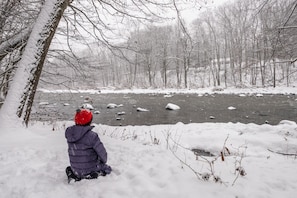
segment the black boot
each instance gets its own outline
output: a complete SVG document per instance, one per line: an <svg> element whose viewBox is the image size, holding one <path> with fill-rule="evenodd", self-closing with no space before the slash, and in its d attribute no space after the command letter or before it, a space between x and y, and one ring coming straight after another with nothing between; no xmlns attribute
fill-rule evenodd
<svg viewBox="0 0 297 198"><path fill-rule="evenodd" d="M91 173L85 176L84 178L87 179L97 179L99 175L97 172L91 172Z"/></svg>
<svg viewBox="0 0 297 198"><path fill-rule="evenodd" d="M66 171L66 174L68 179L68 183L72 182L71 181L71 180L75 180L76 181L74 182L79 181L82 179L78 177L77 177L72 170L70 166L68 166L65 171Z"/></svg>

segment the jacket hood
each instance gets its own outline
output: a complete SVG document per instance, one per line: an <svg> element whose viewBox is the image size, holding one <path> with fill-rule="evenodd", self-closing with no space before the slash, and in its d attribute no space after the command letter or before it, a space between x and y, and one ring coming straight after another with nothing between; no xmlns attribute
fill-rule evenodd
<svg viewBox="0 0 297 198"><path fill-rule="evenodd" d="M75 142L81 139L87 132L91 131L94 127L95 126L87 126L73 125L75 126L68 127L66 130L65 134L65 138L66 138L68 142Z"/></svg>

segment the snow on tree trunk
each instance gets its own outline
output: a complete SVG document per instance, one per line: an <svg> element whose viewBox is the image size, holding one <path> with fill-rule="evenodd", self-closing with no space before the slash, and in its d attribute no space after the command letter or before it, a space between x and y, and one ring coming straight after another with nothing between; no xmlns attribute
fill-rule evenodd
<svg viewBox="0 0 297 198"><path fill-rule="evenodd" d="M71 0L46 0L36 21L29 38L21 59L17 65L17 69L4 103L0 110L0 127L10 126L24 122L28 124L31 109L35 93L46 55L58 24L65 10L69 4Z"/></svg>

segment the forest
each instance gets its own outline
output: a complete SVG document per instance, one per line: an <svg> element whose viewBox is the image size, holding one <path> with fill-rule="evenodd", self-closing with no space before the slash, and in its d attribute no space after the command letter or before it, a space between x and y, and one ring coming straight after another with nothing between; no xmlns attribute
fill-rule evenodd
<svg viewBox="0 0 297 198"><path fill-rule="evenodd" d="M41 86L48 87L79 89L108 87L119 88L185 88L220 87L246 87L293 86L296 79L296 68L297 20L296 1L276 0L261 1L249 0L237 0L228 2L218 6L197 9L192 21L186 21L182 17L178 17L169 24L151 23L144 24L135 22L133 28L130 28L125 41L118 41L113 47L94 42L73 57L73 53L58 55L47 63L46 70L43 74Z"/></svg>

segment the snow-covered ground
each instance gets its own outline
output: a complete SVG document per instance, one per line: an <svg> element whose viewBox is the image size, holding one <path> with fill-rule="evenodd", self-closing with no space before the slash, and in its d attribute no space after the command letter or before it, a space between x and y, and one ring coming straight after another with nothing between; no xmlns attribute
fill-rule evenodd
<svg viewBox="0 0 297 198"><path fill-rule="evenodd" d="M55 197L59 198L78 197L104 197L108 198L125 197L141 197L184 198L201 197L205 198L230 197L246 198L257 197L277 198L282 197L291 198L296 197L297 187L297 123L289 121L283 121L278 125L274 126L266 124L262 125L235 123L215 123L187 124L179 123L171 125L135 126L115 127L95 124L94 131L98 133L108 152L108 163L115 169L110 175L94 180L84 180L79 182L68 184L65 173L65 167L69 165L66 141L64 137L64 130L74 122L67 121L52 123L34 122L27 128L18 127L6 129L0 127L0 196L9 198L18 197L26 198ZM196 155L191 149L201 150L214 155L213 157ZM281 93L294 93L289 90L283 89ZM256 93L269 93L265 90ZM239 91L236 93L249 93L243 91Z"/></svg>
<svg viewBox="0 0 297 198"><path fill-rule="evenodd" d="M283 87L283 86L272 88L274 87L260 88L251 87L249 88L233 88L235 87L225 89L225 88L210 88L188 89L123 89L117 90L119 89L110 88L82 90L68 90L70 89L65 90L61 89L59 90L39 89L39 92L40 91L48 93L88 93L94 94L103 93L101 94L107 93L105 94L114 93L141 93L152 94L156 93L161 94L184 93L189 94L211 94L215 93L222 94L297 94L297 84L295 88L295 86L291 87Z"/></svg>

